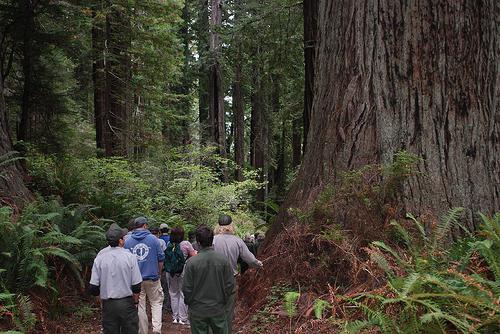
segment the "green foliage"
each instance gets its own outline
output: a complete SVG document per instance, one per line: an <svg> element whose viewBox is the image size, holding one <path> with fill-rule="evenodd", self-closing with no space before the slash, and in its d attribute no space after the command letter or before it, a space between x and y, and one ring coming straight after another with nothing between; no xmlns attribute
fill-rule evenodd
<svg viewBox="0 0 500 334"><path fill-rule="evenodd" d="M210 155L208 151L192 149L189 153L180 153L173 150L170 155L147 161L135 162L117 158L94 158L84 159L66 156L60 157L43 155L32 153L28 159L28 165L35 187L44 194L58 194L66 205L73 203L88 203L96 216L121 222L125 222L136 215L145 215L156 225L165 222L172 226L182 226L189 230L200 224L214 225L221 213L226 212L231 214L238 227L238 234L253 233L258 219L250 210L252 193L261 186L254 174L247 174L245 181L226 183L220 181L217 170L218 157Z"/></svg>
<svg viewBox="0 0 500 334"><path fill-rule="evenodd" d="M285 293L284 300L284 307L289 317L292 317L296 315L296 304L300 296L300 292L290 291Z"/></svg>
<svg viewBox="0 0 500 334"><path fill-rule="evenodd" d="M382 295L369 293L350 299L351 303L365 314L366 319L347 323L344 327L344 333L357 333L366 328L377 328L385 333L446 333L454 330L463 333L492 333L498 330L500 321L500 309L498 302L500 287L496 270L499 268L498 252L500 244L498 237L500 222L497 214L492 218L481 215L483 222L476 236L470 242L470 236L456 242L460 247L451 246L452 253L446 247L446 238L450 229L459 224L458 219L463 209L457 208L450 211L433 230L428 233L417 219L409 214L410 221L416 226L416 233L412 233L406 228L396 222L391 223L404 242L407 253L395 249L382 242L373 242L372 259L388 274L388 293ZM487 264L491 274L480 274L470 267L470 256L473 252L480 254ZM395 275L402 270L404 275Z"/></svg>
<svg viewBox="0 0 500 334"><path fill-rule="evenodd" d="M40 200L27 206L16 222L12 221L10 207L0 207L0 233L2 237L0 243L0 286L4 292L0 296L3 305L0 309L0 317L10 317L16 328L22 331L27 331L34 326L36 319L32 312L32 306L27 294L36 287L41 288L46 291L49 298L55 305L59 304L57 297L59 289L57 274L63 272L67 275L71 275L83 285L81 274L81 266L89 266L104 243L104 230L100 223L93 220L91 213L92 207L73 205L64 207L55 201L46 201Z"/></svg>
<svg viewBox="0 0 500 334"><path fill-rule="evenodd" d="M316 318L318 319L322 319L323 317L324 311L329 307L331 307L330 303L322 299L316 299L314 303L314 313Z"/></svg>

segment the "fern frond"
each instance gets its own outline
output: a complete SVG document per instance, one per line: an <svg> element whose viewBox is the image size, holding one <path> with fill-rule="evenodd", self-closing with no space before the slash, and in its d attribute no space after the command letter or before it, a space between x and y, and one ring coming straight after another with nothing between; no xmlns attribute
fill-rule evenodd
<svg viewBox="0 0 500 334"><path fill-rule="evenodd" d="M458 224L458 220L463 213L465 208L459 207L456 208L453 208L449 210L447 214L441 219L435 231L433 232L432 236L431 249L431 253L434 253L438 248L438 244L441 244L441 241L446 237L453 226Z"/></svg>

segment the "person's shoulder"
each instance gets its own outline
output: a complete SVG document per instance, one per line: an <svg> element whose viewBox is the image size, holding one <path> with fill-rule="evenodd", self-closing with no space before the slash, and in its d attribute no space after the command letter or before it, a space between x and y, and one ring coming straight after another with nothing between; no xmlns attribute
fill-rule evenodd
<svg viewBox="0 0 500 334"><path fill-rule="evenodd" d="M104 248L99 251L96 256L96 259L101 257L103 256L111 250L111 248L112 247L108 246Z"/></svg>

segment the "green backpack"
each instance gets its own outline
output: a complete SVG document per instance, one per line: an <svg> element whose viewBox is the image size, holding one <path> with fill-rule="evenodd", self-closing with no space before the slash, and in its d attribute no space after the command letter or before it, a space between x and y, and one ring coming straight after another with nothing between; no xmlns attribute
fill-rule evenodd
<svg viewBox="0 0 500 334"><path fill-rule="evenodd" d="M169 242L165 251L164 271L169 272L172 277L176 274L182 273L185 263L185 258L180 246L180 244Z"/></svg>

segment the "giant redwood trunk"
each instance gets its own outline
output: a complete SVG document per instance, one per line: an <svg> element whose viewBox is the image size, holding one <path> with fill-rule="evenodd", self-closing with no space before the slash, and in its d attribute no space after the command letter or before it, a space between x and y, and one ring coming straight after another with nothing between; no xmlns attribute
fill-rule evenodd
<svg viewBox="0 0 500 334"><path fill-rule="evenodd" d="M404 186L401 202L405 209L416 214L427 212L440 215L452 207L464 206L471 228L477 212L491 213L500 209L500 177L499 158L500 116L499 112L500 78L498 60L500 41L497 18L500 13L497 1L465 1L452 0L430 1L381 1L319 0L318 49L316 63L315 95L313 103L308 146L298 177L289 193L285 207L303 207L311 204L326 183L338 179L341 172L370 164L390 164L396 151L406 150L421 157L422 161L418 166L419 174L410 178Z"/></svg>
<svg viewBox="0 0 500 334"><path fill-rule="evenodd" d="M309 130L314 92L314 77L315 79L314 66L318 26L317 28L318 8L318 4L319 0L304 0L303 3L304 31L304 63L305 67L304 98L303 123L303 151L305 152L307 145L307 139Z"/></svg>
<svg viewBox="0 0 500 334"><path fill-rule="evenodd" d="M8 130L7 117L3 92L3 78L0 70L0 164L2 164L0 167L0 207L6 204L13 207L22 207L24 203L32 198L31 194L24 184L23 180L21 167L16 162L6 163L9 158L9 153L12 152L12 144L9 132ZM0 32L0 41L2 36Z"/></svg>
<svg viewBox="0 0 500 334"><path fill-rule="evenodd" d="M234 43L236 55L235 56L234 75L234 79L232 91L233 95L233 113L234 135L234 157L236 166L235 171L235 179L238 181L243 181L244 177L243 173L245 157L244 150L244 135L245 131L244 110L243 83L243 76L241 42L241 38L239 34L236 34ZM236 7L235 12L235 21L238 23L241 17L241 0L236 0L235 3Z"/></svg>

